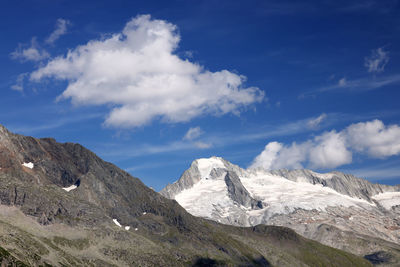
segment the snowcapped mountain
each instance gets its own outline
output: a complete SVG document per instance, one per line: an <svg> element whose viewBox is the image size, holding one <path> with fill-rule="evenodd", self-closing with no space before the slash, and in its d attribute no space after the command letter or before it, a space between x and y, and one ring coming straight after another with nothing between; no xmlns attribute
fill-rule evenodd
<svg viewBox="0 0 400 267"><path fill-rule="evenodd" d="M72 143L58 143L55 139L47 138L40 139L11 133L0 124L0 266L264 266L315 266L315 261L325 266L371 266L368 261L358 256L326 246L300 236L288 228L262 225L256 227L242 228L233 227L192 216L174 201L165 198L113 164L104 161L81 145ZM244 197L234 199L243 203L252 206L252 201ZM240 178L232 176L227 183L237 183ZM203 174L210 172L205 166ZM244 190L239 187L231 187L235 190Z"/></svg>
<svg viewBox="0 0 400 267"><path fill-rule="evenodd" d="M214 220L222 223L243 226L251 226L261 224L267 224L287 226L308 237L329 245L353 251L359 247L348 248L349 244L345 242L340 243L338 235L332 236L332 232L321 233L325 228L320 226L332 227L341 233L347 232L358 235L373 237L400 244L400 187L377 184L344 173L334 172L322 174L307 170L277 170L271 171L260 169L243 169L219 157L196 159L176 183L167 185L160 193L169 198L174 199L191 214ZM375 249L370 243L370 253Z"/></svg>

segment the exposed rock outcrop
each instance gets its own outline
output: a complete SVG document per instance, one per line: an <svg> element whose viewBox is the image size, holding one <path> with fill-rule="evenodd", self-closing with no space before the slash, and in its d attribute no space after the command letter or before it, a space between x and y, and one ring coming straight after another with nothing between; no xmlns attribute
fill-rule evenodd
<svg viewBox="0 0 400 267"><path fill-rule="evenodd" d="M234 201L240 205L250 208L255 209L259 209L263 208L262 201L254 199L246 189L241 182L238 176L235 172L230 172L228 171L225 176L225 182L227 186L229 197Z"/></svg>

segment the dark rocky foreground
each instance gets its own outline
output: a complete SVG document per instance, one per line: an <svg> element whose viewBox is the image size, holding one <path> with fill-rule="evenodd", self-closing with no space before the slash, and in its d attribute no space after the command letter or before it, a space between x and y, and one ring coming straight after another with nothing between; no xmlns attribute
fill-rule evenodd
<svg viewBox="0 0 400 267"><path fill-rule="evenodd" d="M223 225L190 215L173 200L165 198L144 185L139 179L133 177L111 164L103 161L93 153L78 144L67 143L61 144L50 138L40 139L13 134L0 125L0 258L1 266L176 266L370 266L369 262L362 258L299 236L293 231L284 227L262 225L244 228ZM64 189L76 184L77 188L68 192ZM113 219L117 220L123 227L114 224ZM125 230L125 226L130 226L129 230Z"/></svg>

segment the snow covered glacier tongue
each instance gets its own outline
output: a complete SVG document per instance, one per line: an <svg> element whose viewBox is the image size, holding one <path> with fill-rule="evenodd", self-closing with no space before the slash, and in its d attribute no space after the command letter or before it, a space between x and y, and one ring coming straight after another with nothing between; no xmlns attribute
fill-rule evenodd
<svg viewBox="0 0 400 267"><path fill-rule="evenodd" d="M400 199L399 186L392 186L373 184L365 180L349 175L338 172L321 174L308 170L281 170L271 171L260 169L243 169L219 157L212 157L195 160L178 181L165 187L160 193L167 197L174 199L191 214L211 219L222 223L243 226L250 226L260 224L272 224L290 227L312 239L321 225L331 225L343 231L349 231L381 238L398 243L400 239Z"/></svg>

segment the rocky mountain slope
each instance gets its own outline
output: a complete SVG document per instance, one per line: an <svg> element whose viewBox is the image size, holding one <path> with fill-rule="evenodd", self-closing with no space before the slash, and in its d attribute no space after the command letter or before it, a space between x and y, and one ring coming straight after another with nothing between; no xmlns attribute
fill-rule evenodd
<svg viewBox="0 0 400 267"><path fill-rule="evenodd" d="M61 144L50 138L39 139L13 134L0 125L0 262L2 266L369 266L370 262L352 254L326 246L298 235L290 229L276 226L234 227L195 217L186 212L176 201L168 199L147 187L138 179L131 176L110 163L105 162L79 144L65 143ZM235 190L244 190L235 186L239 177L232 176L228 179L233 185L232 195L236 195ZM254 200L243 197L242 201L251 205L259 205Z"/></svg>
<svg viewBox="0 0 400 267"><path fill-rule="evenodd" d="M374 184L354 176L337 172L322 174L307 170L283 170L269 171L261 169L255 169L245 170L221 158L214 157L195 160L178 181L165 187L160 193L169 198L177 200L189 213L226 224L241 226L252 226L262 224L286 226L307 237L331 246L346 250L359 255L369 257L376 257L386 264L395 266L400 263L400 187ZM380 259L380 251L386 251L386 256Z"/></svg>

